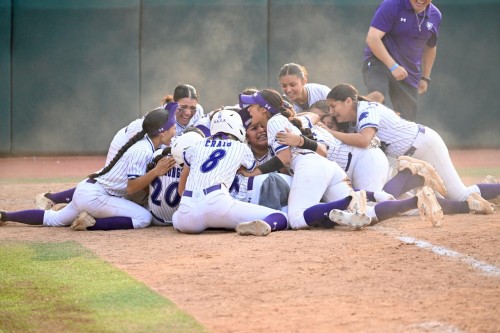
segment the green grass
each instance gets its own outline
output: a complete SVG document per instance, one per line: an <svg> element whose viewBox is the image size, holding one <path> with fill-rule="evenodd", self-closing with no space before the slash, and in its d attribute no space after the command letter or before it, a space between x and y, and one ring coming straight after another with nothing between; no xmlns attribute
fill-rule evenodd
<svg viewBox="0 0 500 333"><path fill-rule="evenodd" d="M497 168L457 168L457 171L461 177L469 176L472 177L478 177L483 178L488 175L492 175L496 177L497 179L500 178L500 167L495 167Z"/></svg>
<svg viewBox="0 0 500 333"><path fill-rule="evenodd" d="M74 241L57 243L9 242L0 243L0 332L94 332L98 333L117 332L207 332L204 328L191 317L177 308L172 302L154 292L145 285L135 280L125 273L97 257L90 251Z"/></svg>

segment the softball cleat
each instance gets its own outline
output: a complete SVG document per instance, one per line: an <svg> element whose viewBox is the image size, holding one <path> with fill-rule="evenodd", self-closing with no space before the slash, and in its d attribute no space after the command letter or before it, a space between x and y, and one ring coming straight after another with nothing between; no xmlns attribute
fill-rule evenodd
<svg viewBox="0 0 500 333"><path fill-rule="evenodd" d="M5 215L6 211L2 210L0 210L0 226L4 226L6 223L6 217Z"/></svg>
<svg viewBox="0 0 500 333"><path fill-rule="evenodd" d="M431 222L434 227L440 227L444 218L442 209L437 200L434 191L428 186L424 186L416 195L418 199L417 203L420 215L422 221L427 220Z"/></svg>
<svg viewBox="0 0 500 333"><path fill-rule="evenodd" d="M340 225L353 227L357 229L370 224L371 221L370 217L363 213L343 211L336 209L332 209L329 214L329 219L334 222Z"/></svg>
<svg viewBox="0 0 500 333"><path fill-rule="evenodd" d="M79 231L83 231L87 230L87 228L95 225L96 221L94 217L93 217L85 211L82 211L71 225L70 227L72 230Z"/></svg>
<svg viewBox="0 0 500 333"><path fill-rule="evenodd" d="M36 209L44 210L48 210L52 208L54 206L54 202L46 197L45 195L49 193L50 192L45 192L47 193L41 193L35 196L35 205Z"/></svg>
<svg viewBox="0 0 500 333"><path fill-rule="evenodd" d="M417 175L421 176L424 180L424 186L429 186L434 190L438 192L444 197L447 195L447 191L445 187L444 183L442 179L433 166L429 163L425 161L416 159L408 156L398 156L398 171L401 171L405 169L409 169L413 175Z"/></svg>
<svg viewBox="0 0 500 333"><path fill-rule="evenodd" d="M487 215L489 214L493 214L495 210L491 204L477 193L473 192L467 199L467 201L469 208L470 212L474 214L483 214Z"/></svg>
<svg viewBox="0 0 500 333"><path fill-rule="evenodd" d="M244 236L245 235L263 236L267 236L271 231L271 226L264 221L260 220L254 220L256 221L245 222L239 223L236 228L236 232L240 235Z"/></svg>
<svg viewBox="0 0 500 333"><path fill-rule="evenodd" d="M481 184L496 184L498 183L497 179L493 176L491 175L487 175L481 182ZM492 199L489 199L489 201L495 205L500 206L500 196L497 197Z"/></svg>
<svg viewBox="0 0 500 333"><path fill-rule="evenodd" d="M352 190L349 194L351 196L351 200L350 202L347 210L350 212L362 214L366 214L366 205L367 207L366 198L366 193L364 190L356 191Z"/></svg>

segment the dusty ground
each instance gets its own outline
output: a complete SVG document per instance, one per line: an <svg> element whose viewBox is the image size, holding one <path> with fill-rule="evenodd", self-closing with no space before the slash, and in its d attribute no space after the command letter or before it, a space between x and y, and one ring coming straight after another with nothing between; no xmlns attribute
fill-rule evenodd
<svg viewBox="0 0 500 333"><path fill-rule="evenodd" d="M344 228L278 232L266 237L240 237L231 232L211 232L196 236L179 234L171 228L153 227L142 230L103 232L74 232L66 228L30 227L10 222L0 229L0 240L77 241L176 303L213 332L499 332L500 326L500 215L498 211L493 215L464 215L446 216L443 227L435 228L415 217L399 217L360 231L354 231ZM49 158L0 159L0 208L8 210L32 208L35 194L49 190L57 191L76 185L72 183L28 183L19 177L48 178L56 176L84 176L100 167L105 157L79 157ZM452 159L457 167L500 167L500 150L492 151L452 151ZM481 181L479 177L468 177L463 180L468 185Z"/></svg>

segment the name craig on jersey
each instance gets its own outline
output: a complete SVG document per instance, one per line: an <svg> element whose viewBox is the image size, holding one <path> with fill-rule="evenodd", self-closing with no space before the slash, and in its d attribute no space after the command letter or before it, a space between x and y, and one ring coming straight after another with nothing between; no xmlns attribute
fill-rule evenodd
<svg viewBox="0 0 500 333"><path fill-rule="evenodd" d="M212 140L206 140L205 145L205 147L230 147L232 143L231 141L221 140L216 140L218 141Z"/></svg>

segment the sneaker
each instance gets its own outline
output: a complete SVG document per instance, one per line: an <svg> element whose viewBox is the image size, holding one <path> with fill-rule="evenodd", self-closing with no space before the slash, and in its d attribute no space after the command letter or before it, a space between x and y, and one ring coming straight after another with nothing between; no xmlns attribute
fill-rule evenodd
<svg viewBox="0 0 500 333"><path fill-rule="evenodd" d="M437 200L434 191L428 186L424 186L416 195L418 199L418 207L422 221L427 220L431 222L434 227L440 227L444 218L442 209Z"/></svg>
<svg viewBox="0 0 500 333"><path fill-rule="evenodd" d="M352 197L347 210L350 212L362 214L366 214L366 205L367 207L366 198L366 192L363 190L357 191L357 192L353 190L348 194Z"/></svg>
<svg viewBox="0 0 500 333"><path fill-rule="evenodd" d="M87 228L93 226L96 222L94 217L93 217L85 211L82 211L71 225L70 227L72 230L81 231L87 230Z"/></svg>
<svg viewBox="0 0 500 333"><path fill-rule="evenodd" d="M356 228L360 228L364 226L369 225L371 221L370 217L363 213L343 211L342 210L332 209L329 214L329 219L334 222L341 225L354 227Z"/></svg>
<svg viewBox="0 0 500 333"><path fill-rule="evenodd" d="M52 200L48 199L45 195L49 193L50 192L45 193L41 193L35 196L35 205L36 209L47 210L51 209L54 205L55 204Z"/></svg>
<svg viewBox="0 0 500 333"><path fill-rule="evenodd" d="M424 186L429 186L434 190L438 192L444 197L448 194L442 179L433 166L429 163L425 161L416 159L408 156L401 156L397 158L399 163L398 167L398 171L401 171L405 169L409 169L413 175L418 175L424 178Z"/></svg>
<svg viewBox="0 0 500 333"><path fill-rule="evenodd" d="M271 231L271 229L270 225L265 222L261 220L256 220L254 221L239 223L236 228L236 232L240 235L244 236L245 235L263 236L267 236Z"/></svg>
<svg viewBox="0 0 500 333"><path fill-rule="evenodd" d="M491 204L477 193L473 192L467 199L467 202L471 213L476 214L493 214L494 210Z"/></svg>

